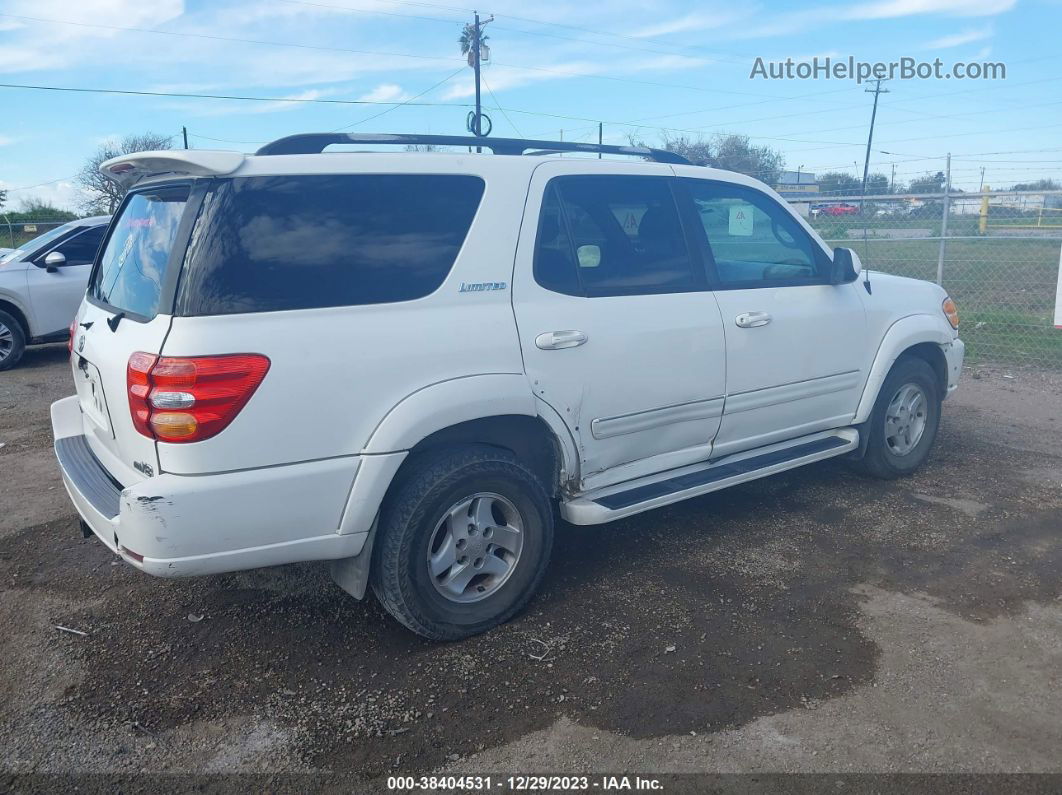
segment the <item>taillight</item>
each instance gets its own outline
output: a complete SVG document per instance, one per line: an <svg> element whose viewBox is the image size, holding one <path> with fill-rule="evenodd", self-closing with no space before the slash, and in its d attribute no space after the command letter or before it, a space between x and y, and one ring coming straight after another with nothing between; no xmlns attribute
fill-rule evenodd
<svg viewBox="0 0 1062 795"><path fill-rule="evenodd" d="M72 356L73 348L74 336L76 331L77 325L77 321L76 317L71 323L69 327L68 346L68 351Z"/></svg>
<svg viewBox="0 0 1062 795"><path fill-rule="evenodd" d="M259 354L242 354L188 357L160 357L138 351L130 357L127 368L128 397L133 424L137 431L146 436L167 442L193 442L211 438L228 426L251 397L264 378L270 366L269 358Z"/></svg>

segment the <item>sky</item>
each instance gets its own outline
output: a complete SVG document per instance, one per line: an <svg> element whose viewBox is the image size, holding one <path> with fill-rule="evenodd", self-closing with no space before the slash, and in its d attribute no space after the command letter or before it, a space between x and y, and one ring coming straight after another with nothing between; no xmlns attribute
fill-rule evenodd
<svg viewBox="0 0 1062 795"><path fill-rule="evenodd" d="M775 0L603 0L599 2L482 0L491 57L484 69L484 102L496 136L594 141L601 120L606 143L626 143L629 136L656 145L664 135L704 136L737 132L783 153L787 169L811 172L838 170L861 176L873 95L853 80L768 80L750 76L757 59L891 61L906 57L922 61L1005 63L1006 80L888 80L879 102L870 167L903 182L944 168L944 156L951 151L954 186L976 191L982 179L993 188L1046 177L1062 179L1062 65L1057 54L1062 0L858 0L794 3ZM0 86L0 188L8 189L8 210L32 198L75 210L81 197L73 177L102 141L149 131L169 136L180 147L182 125L192 147L252 151L262 143L295 132L330 131L463 134L474 82L457 43L463 24L473 17L463 0L150 0L0 0L0 84L24 86L255 97L266 101L76 92Z"/></svg>

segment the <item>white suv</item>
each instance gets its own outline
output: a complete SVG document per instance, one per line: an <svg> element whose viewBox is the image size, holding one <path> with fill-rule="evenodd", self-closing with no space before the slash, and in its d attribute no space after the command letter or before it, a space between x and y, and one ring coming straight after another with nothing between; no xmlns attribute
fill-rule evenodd
<svg viewBox="0 0 1062 795"><path fill-rule="evenodd" d="M531 599L551 555L555 509L574 525L602 523L827 458L848 455L878 477L908 474L926 459L938 429L941 401L957 384L963 357L955 306L937 285L874 273L860 280L858 260L849 249L830 250L807 224L764 184L734 173L693 166L662 150L501 139L311 134L276 140L253 156L217 151L147 152L107 161L101 170L132 188L108 233L73 330L71 363L78 394L52 405L55 447L68 491L89 530L128 563L158 576L200 575L310 560L331 560L335 582L360 599L369 584L392 615L415 632L434 639L463 638L510 619ZM322 152L329 144L478 145L496 153ZM559 150L635 156L630 160L555 156Z"/></svg>
<svg viewBox="0 0 1062 795"><path fill-rule="evenodd" d="M97 216L65 223L0 256L0 370L10 369L19 364L27 344L65 341L69 336L68 326L84 296L87 278L111 217Z"/></svg>

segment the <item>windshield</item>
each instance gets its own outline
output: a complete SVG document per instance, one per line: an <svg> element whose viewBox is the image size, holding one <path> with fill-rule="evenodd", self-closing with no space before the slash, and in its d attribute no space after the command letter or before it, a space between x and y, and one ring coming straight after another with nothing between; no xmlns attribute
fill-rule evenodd
<svg viewBox="0 0 1062 795"><path fill-rule="evenodd" d="M0 256L0 263L13 261L45 247L69 232L79 224L75 221L63 224L30 240L14 250Z"/></svg>
<svg viewBox="0 0 1062 795"><path fill-rule="evenodd" d="M187 185L158 188L134 194L127 202L111 233L89 285L89 296L114 308L152 319L158 312L162 284L189 192Z"/></svg>

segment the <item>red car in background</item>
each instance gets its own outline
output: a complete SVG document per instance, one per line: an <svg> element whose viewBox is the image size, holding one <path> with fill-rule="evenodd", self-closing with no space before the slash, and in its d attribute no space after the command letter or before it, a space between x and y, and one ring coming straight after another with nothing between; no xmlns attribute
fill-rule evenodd
<svg viewBox="0 0 1062 795"><path fill-rule="evenodd" d="M841 216L854 215L858 214L859 210L855 205L844 203L826 205L818 208L818 213L822 215L831 216Z"/></svg>

